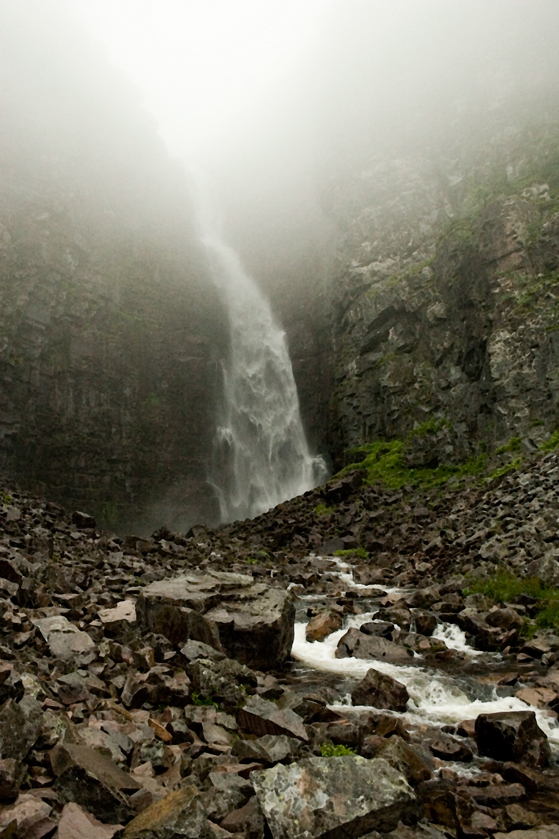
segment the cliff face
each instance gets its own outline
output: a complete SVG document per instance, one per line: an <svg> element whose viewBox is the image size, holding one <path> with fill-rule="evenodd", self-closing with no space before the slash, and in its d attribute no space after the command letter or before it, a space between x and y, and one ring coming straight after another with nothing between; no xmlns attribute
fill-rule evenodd
<svg viewBox="0 0 559 839"><path fill-rule="evenodd" d="M135 92L63 13L42 15L37 3L36 18L24 20L5 5L1 8L3 24L0 165L0 469L31 489L47 487L50 496L67 504L84 507L108 523L146 527L166 521L179 527L212 513L213 495L204 478L211 445L217 361L223 350L224 331L220 306L206 276L205 261L197 245L183 177L169 159Z"/></svg>
<svg viewBox="0 0 559 839"><path fill-rule="evenodd" d="M533 448L557 428L559 395L559 314L556 303L559 287L559 129L555 109L495 114L463 122L442 140L394 155L378 154L348 176L333 178L324 193L324 204L338 226L338 253L332 288L335 380L331 402L331 446L340 465L345 449L381 438L401 437L428 419L447 419L435 447L417 454L418 465L462 459L485 446L490 450L518 435L527 449Z"/></svg>

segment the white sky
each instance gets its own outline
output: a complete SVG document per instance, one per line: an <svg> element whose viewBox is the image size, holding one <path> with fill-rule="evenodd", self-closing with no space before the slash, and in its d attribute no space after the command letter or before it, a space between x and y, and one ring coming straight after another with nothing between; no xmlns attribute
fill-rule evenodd
<svg viewBox="0 0 559 839"><path fill-rule="evenodd" d="M243 116L256 106L268 89L272 89L293 73L298 61L312 52L317 27L331 0L68 0L70 4L93 32L105 42L112 62L123 69L145 92L147 106L159 121L161 133L174 152L195 157L222 143L224 135L243 122Z"/></svg>

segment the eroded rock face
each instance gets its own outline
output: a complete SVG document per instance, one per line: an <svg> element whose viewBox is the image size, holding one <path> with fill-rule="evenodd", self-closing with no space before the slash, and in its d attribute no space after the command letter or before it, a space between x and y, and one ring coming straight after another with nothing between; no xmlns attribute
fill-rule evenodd
<svg viewBox="0 0 559 839"><path fill-rule="evenodd" d="M203 642L251 667L264 670L280 667L289 655L293 641L295 611L292 596L287 592L254 582L252 576L223 572L211 572L200 574L192 573L152 583L142 591L137 604L138 620L146 629L164 635L177 646L190 639Z"/></svg>
<svg viewBox="0 0 559 839"><path fill-rule="evenodd" d="M257 797L274 839L330 839L355 836L377 829L388 832L396 827L398 821L413 818L416 808L416 798L405 778L382 759L369 760L359 757L342 757L338 758L308 758L286 767L279 765L270 769L253 773L252 778Z"/></svg>

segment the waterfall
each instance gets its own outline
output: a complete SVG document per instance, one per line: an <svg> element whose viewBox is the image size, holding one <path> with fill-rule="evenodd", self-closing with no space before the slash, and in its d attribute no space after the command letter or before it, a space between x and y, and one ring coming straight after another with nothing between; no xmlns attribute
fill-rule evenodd
<svg viewBox="0 0 559 839"><path fill-rule="evenodd" d="M222 522L252 518L286 500L309 490L326 478L327 470L323 457L310 455L301 419L298 395L284 333L274 318L268 301L253 279L245 270L238 255L221 237L220 227L211 203L207 180L197 175L198 217L200 235L206 249L212 276L225 302L230 328L229 356L223 363L223 388L216 435L211 480L218 493Z"/></svg>

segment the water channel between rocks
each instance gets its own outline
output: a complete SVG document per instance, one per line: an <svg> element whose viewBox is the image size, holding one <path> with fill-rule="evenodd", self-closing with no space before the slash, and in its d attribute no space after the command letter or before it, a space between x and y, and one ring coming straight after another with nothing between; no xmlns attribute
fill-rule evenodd
<svg viewBox="0 0 559 839"><path fill-rule="evenodd" d="M292 656L297 661L293 672L307 678L313 670L313 681L317 687L323 684L331 709L348 713L351 707L355 712L372 711L401 717L413 726L430 726L439 727L476 718L479 714L512 711L535 711L540 728L547 734L553 752L559 757L559 724L553 715L543 710L536 709L514 696L498 695L496 674L505 673L508 669L499 653L482 652L469 645L464 632L452 624L439 623L432 637L444 641L447 647L463 654L457 662L441 662L440 667L417 653L410 655L409 664L401 665L375 659L337 658L335 654L339 641L351 627L357 628L373 620L380 607L379 586L365 586L355 582L349 565L335 557L320 557L335 562L332 573L336 573L346 590L358 592L362 614L347 616L342 628L332 633L322 641L307 642L305 638L307 608L318 601L328 606L328 598L317 595L299 595ZM351 706L350 689L372 668L387 674L405 685L410 695L406 712L401 713L365 706ZM382 586L382 594L395 598L406 590ZM338 695L338 701L331 700L333 689ZM367 588L374 597L367 597Z"/></svg>

